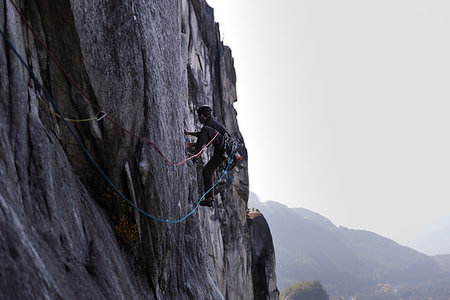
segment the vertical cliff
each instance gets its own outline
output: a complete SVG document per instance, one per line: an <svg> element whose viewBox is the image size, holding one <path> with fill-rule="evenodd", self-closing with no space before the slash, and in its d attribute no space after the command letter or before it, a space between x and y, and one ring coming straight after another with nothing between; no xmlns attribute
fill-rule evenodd
<svg viewBox="0 0 450 300"><path fill-rule="evenodd" d="M272 237L269 226L264 216L259 212L248 212L248 224L250 235L252 258L252 272L254 295L254 299L279 299L279 292L276 285L275 266L275 254Z"/></svg>
<svg viewBox="0 0 450 300"><path fill-rule="evenodd" d="M131 209L120 193L145 211L164 220L178 220L193 210L202 194L201 167L190 161L174 168L161 154L174 163L186 159L183 129L200 129L194 112L200 104L211 104L215 115L238 141L240 153L246 157L244 142L240 133L233 104L236 100L236 80L231 50L222 44L212 10L204 0L168 0L22 1L2 0L0 4L0 28L7 38L0 40L0 186L0 260L0 289L3 297L10 299L72 299L76 298L109 299L253 299L251 243L245 214L248 195L248 177L246 161L227 174L216 189L216 208L201 208L180 223L168 223L157 221ZM65 117L78 120L106 116L99 121L69 122L75 134L118 191L111 187L82 150L63 120L49 110L55 110L45 92L49 93ZM9 41L36 77L36 82L10 47Z"/></svg>

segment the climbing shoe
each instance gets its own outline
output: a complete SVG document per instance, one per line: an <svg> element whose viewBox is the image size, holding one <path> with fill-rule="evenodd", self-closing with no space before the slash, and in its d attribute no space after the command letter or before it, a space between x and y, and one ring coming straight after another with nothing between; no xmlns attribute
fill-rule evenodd
<svg viewBox="0 0 450 300"><path fill-rule="evenodd" d="M200 205L203 206L211 207L213 206L213 202L214 202L213 198L207 198L209 199L205 199L200 202Z"/></svg>

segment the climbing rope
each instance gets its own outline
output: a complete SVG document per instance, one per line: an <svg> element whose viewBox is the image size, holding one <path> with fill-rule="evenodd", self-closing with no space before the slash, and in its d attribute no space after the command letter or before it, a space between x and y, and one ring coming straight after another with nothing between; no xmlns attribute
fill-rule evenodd
<svg viewBox="0 0 450 300"><path fill-rule="evenodd" d="M119 190L100 167L93 157L91 155L83 143L62 113L56 103L53 99L48 92L39 81L29 65L25 61L15 48L4 32L0 28L0 33L8 45L19 59L24 66L27 70L34 81L39 87L43 92L52 105L56 112L61 118L72 135L90 161L115 192L132 207L138 211L142 214L154 220L166 223L180 223L191 215L196 211L200 204L202 200L221 180L228 171L232 161L232 159L225 170L219 179L209 190L204 193L198 201L194 209L180 219L172 220L162 219L154 216L143 210L136 205L125 196ZM232 157L234 157L235 152L233 152Z"/></svg>
<svg viewBox="0 0 450 300"><path fill-rule="evenodd" d="M38 99L41 106L49 113L59 118L61 118L61 116L52 110L47 105L43 99L41 97L36 88L35 90L37 98ZM95 121L95 120L99 121L100 119L100 117L92 117L94 118L75 119L69 118L65 118L66 121L71 122L82 122Z"/></svg>
<svg viewBox="0 0 450 300"><path fill-rule="evenodd" d="M212 141L212 140L196 154L178 163L172 162L159 148L154 142L150 140L140 136L131 131L120 124L108 115L92 100L90 98L81 88L72 77L71 77L58 60L46 46L45 44L34 30L30 23L14 2L15 1L10 0L10 2L14 8L18 13L26 25L38 42L48 54L58 67L72 84L81 94L98 112L99 114L104 116L101 118L106 118L116 126L130 135L142 141L150 144L154 146L157 151L168 163L174 167L178 166L200 155L207 147ZM216 138L214 136L213 140Z"/></svg>

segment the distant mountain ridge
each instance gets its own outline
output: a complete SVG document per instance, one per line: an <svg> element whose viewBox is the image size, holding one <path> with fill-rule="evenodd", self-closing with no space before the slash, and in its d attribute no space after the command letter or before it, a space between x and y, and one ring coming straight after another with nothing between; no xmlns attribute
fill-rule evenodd
<svg viewBox="0 0 450 300"><path fill-rule="evenodd" d="M403 243L408 246L418 250L424 253L429 255L450 254L450 214L433 220L418 229L416 233L407 239L405 239Z"/></svg>
<svg viewBox="0 0 450 300"><path fill-rule="evenodd" d="M432 256L432 257L439 265L441 269L442 270L450 274L450 255L448 254L446 255L440 255Z"/></svg>
<svg viewBox="0 0 450 300"><path fill-rule="evenodd" d="M426 255L397 243L389 239L368 231L350 229L336 226L328 219L316 213L303 208L289 208L282 204L272 201L262 203L253 192L250 196L248 207L254 207L259 209L270 225L274 243L276 255L278 286L281 290L296 282L311 280L319 280L331 296L349 296L373 289L380 283L388 283L394 285L419 282L435 278L440 278L443 273L436 261Z"/></svg>

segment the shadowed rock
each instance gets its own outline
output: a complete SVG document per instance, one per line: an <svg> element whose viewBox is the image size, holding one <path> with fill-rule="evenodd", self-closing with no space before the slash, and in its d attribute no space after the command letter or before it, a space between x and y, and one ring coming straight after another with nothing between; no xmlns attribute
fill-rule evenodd
<svg viewBox="0 0 450 300"><path fill-rule="evenodd" d="M269 226L266 220L262 214L258 212L248 212L248 223L250 234L252 258L252 271L254 294L254 299L278 299L279 292L276 286L275 265L275 255L272 238Z"/></svg>

